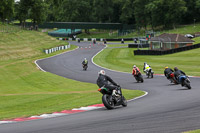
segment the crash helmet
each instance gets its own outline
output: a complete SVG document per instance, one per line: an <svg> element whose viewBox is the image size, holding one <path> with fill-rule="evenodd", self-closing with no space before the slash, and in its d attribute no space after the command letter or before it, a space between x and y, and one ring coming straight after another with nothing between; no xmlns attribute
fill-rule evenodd
<svg viewBox="0 0 200 133"><path fill-rule="evenodd" d="M104 70L100 70L99 74L105 75L105 71Z"/></svg>
<svg viewBox="0 0 200 133"><path fill-rule="evenodd" d="M174 67L174 71L177 71L179 69L176 67Z"/></svg>
<svg viewBox="0 0 200 133"><path fill-rule="evenodd" d="M169 68L167 67L169 66L165 66L165 69Z"/></svg>
<svg viewBox="0 0 200 133"><path fill-rule="evenodd" d="M133 65L133 68L136 68L136 65Z"/></svg>

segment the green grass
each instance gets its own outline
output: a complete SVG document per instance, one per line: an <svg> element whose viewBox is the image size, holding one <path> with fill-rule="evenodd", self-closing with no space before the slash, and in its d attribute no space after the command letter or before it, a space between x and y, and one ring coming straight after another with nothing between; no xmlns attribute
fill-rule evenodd
<svg viewBox="0 0 200 133"><path fill-rule="evenodd" d="M113 47L114 48L115 47L128 46L128 44L107 44L107 47Z"/></svg>
<svg viewBox="0 0 200 133"><path fill-rule="evenodd" d="M44 58L55 55L61 53L65 51L71 50L77 48L72 44L70 49L66 50L58 51L54 53L47 55L43 52L43 49L67 44L66 42L60 41L45 34L40 32L33 31L29 31L19 30L21 31L10 33L0 32L0 99L0 120L9 119L19 117L25 117L58 111L96 104L102 103L101 100L101 94L97 90L98 88L96 84L81 82L76 81L55 75L47 72L43 72L38 69L34 63L36 59ZM136 90L122 90L126 98L129 99L142 95L144 92Z"/></svg>
<svg viewBox="0 0 200 133"><path fill-rule="evenodd" d="M105 49L94 58L95 63L107 68L125 72L130 72L132 71L132 67L134 64L138 66L141 70L143 67L144 62L146 62L150 64L153 70L156 74L163 74L164 68L166 65L172 68L176 66L180 69L186 72L187 75L200 76L200 69L199 65L200 59L200 49L196 49L178 53L168 55L158 56L150 56L148 55L144 56L140 55L134 56L133 52L134 48L120 48L116 49Z"/></svg>
<svg viewBox="0 0 200 133"><path fill-rule="evenodd" d="M191 39L195 41L194 44L199 44L200 42L200 37L196 37L196 38Z"/></svg>
<svg viewBox="0 0 200 133"><path fill-rule="evenodd" d="M176 29L167 30L160 32L163 33L170 33L183 34L183 35L186 34L194 34L200 31L200 23L196 23L198 24L195 24L195 28L193 24L189 25L181 25L176 28Z"/></svg>
<svg viewBox="0 0 200 133"><path fill-rule="evenodd" d="M182 133L200 133L200 129L198 130L191 131L185 132Z"/></svg>

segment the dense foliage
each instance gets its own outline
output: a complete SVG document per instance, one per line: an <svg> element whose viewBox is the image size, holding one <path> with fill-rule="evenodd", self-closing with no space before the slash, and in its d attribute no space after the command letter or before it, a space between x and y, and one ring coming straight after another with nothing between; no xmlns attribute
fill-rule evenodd
<svg viewBox="0 0 200 133"><path fill-rule="evenodd" d="M14 0L0 0L0 17L3 22L6 19L18 19L21 23L27 19L31 19L34 23L51 22L59 21L66 22L109 22L131 24L136 24L138 28L145 27L150 24L153 28L160 26L167 28L172 27L178 24L185 24L199 22L200 20L200 0L21 0L15 3Z"/></svg>

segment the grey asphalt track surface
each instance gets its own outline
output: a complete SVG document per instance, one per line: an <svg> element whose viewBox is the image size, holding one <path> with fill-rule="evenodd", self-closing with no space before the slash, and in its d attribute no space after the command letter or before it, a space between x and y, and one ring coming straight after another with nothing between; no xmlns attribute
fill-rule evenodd
<svg viewBox="0 0 200 133"><path fill-rule="evenodd" d="M106 74L112 77L116 82L120 84L122 88L143 90L148 92L148 95L140 99L129 102L127 107L118 107L112 110L108 110L104 108L100 108L100 109L53 118L44 119L0 125L0 133L100 133L104 132L115 133L178 133L190 130L200 129L200 82L200 78L190 78L192 87L190 91L179 85L173 85L164 77L155 75L153 79L147 79L144 75L144 83L136 83L131 74L117 72L106 70ZM73 51L62 54L61 55L46 59L37 61L38 64L46 71L68 78L85 82L96 83L97 75L98 71L103 69L95 65L89 60L105 46L96 45L91 47L91 49L83 49L79 48ZM85 56L89 61L89 66L87 71L83 71L82 68L81 63ZM80 46L87 47L89 43L80 42L82 43L70 42ZM98 87L93 89L98 90ZM131 65L130 70L131 72Z"/></svg>

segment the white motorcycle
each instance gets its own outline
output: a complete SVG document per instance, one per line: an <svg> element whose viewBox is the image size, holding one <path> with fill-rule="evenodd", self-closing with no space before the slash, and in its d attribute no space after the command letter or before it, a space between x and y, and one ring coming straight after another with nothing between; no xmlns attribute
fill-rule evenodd
<svg viewBox="0 0 200 133"><path fill-rule="evenodd" d="M154 74L153 70L150 68L145 69L144 71L149 79L149 77L153 78L153 74Z"/></svg>

